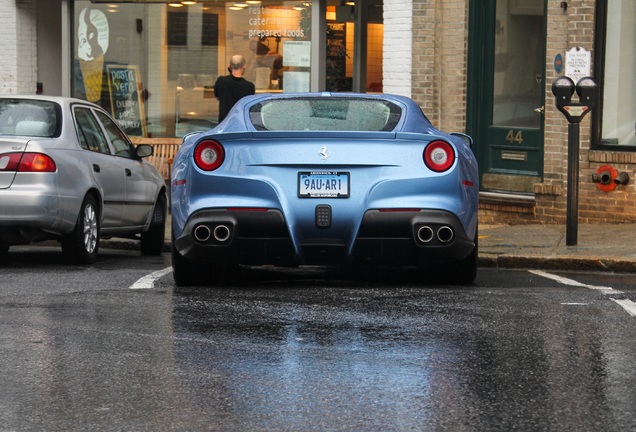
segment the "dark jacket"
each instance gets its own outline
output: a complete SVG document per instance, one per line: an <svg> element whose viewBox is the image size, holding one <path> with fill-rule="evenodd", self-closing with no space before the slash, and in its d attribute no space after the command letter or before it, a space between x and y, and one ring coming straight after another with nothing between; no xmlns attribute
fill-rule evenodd
<svg viewBox="0 0 636 432"><path fill-rule="evenodd" d="M242 97L255 94L255 85L242 77L238 78L231 75L217 77L217 79L214 87L214 94L219 100L219 116L218 121L221 122L228 114L233 105L241 99Z"/></svg>

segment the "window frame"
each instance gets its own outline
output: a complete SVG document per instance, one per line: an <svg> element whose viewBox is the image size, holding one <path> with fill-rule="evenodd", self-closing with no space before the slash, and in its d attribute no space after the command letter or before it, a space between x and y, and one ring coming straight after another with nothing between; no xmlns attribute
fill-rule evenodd
<svg viewBox="0 0 636 432"><path fill-rule="evenodd" d="M249 119L251 124L256 130L263 131L274 131L278 132L295 131L315 132L326 131L357 132L393 132L401 121L404 111L402 107L390 100L373 98L319 97L308 95L306 96L298 96L274 98L260 101L252 105L248 108ZM305 102L310 113L308 119L315 117L322 120L327 119L343 120L348 124L352 123L348 118L349 109L351 103L357 104L358 102L367 103L373 103L382 105L389 109L384 125L381 129L356 128L334 129L321 127L305 129L289 128L277 128L269 129L265 124L262 114L262 108L268 105L279 105L287 102ZM328 112L332 115L322 115L326 112L321 112L321 105L336 102L335 108L340 110ZM346 107L347 111L341 110Z"/></svg>
<svg viewBox="0 0 636 432"><path fill-rule="evenodd" d="M109 142L103 130L100 122L96 116L95 116L91 107L77 105L73 107L73 117L79 144L82 149L96 153L111 156L113 155ZM102 138L104 142L96 142L91 144L89 137L89 132L95 135L91 136L97 139ZM84 115L89 124L83 124L81 118ZM83 136L84 141L81 140Z"/></svg>
<svg viewBox="0 0 636 432"><path fill-rule="evenodd" d="M591 133L590 150L600 151L623 152L636 152L636 146L607 144L602 143L603 104L604 96L605 68L607 25L608 0L597 0L595 10L594 54L593 76L595 77L599 90L598 97L596 105L591 114Z"/></svg>

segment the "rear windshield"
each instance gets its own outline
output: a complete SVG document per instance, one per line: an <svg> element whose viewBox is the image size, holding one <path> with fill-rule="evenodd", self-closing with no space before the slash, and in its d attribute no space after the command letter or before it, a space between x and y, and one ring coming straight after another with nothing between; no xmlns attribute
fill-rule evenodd
<svg viewBox="0 0 636 432"><path fill-rule="evenodd" d="M256 130L279 131L289 131L293 130L308 131L392 131L399 121L402 113L401 108L395 104L388 101L375 99L319 98L307 98L298 97L292 98L271 99L250 107L250 118Z"/></svg>
<svg viewBox="0 0 636 432"><path fill-rule="evenodd" d="M0 135L17 136L48 137L59 135L60 126L59 123L60 112L58 104L50 101L45 101L21 99L0 99Z"/></svg>

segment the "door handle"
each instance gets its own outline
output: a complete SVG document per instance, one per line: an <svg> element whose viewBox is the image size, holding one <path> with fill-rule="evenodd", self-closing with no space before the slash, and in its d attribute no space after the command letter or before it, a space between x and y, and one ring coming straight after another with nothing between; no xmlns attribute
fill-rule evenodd
<svg viewBox="0 0 636 432"><path fill-rule="evenodd" d="M98 173L100 172L100 168L98 164L93 164L93 170Z"/></svg>
<svg viewBox="0 0 636 432"><path fill-rule="evenodd" d="M127 168L126 167L125 172L126 176L131 176L132 174L131 170Z"/></svg>
<svg viewBox="0 0 636 432"><path fill-rule="evenodd" d="M545 110L545 107L543 106L540 107L536 108L535 107L534 112L541 114L544 114Z"/></svg>

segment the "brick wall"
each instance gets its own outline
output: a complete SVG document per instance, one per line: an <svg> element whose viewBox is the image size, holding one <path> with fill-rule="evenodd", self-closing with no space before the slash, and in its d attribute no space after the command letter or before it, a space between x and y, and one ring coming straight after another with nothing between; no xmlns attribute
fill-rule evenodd
<svg viewBox="0 0 636 432"><path fill-rule="evenodd" d="M468 22L468 0L413 0L413 52L412 97L423 109L435 126L447 132L457 131L461 132L465 131L466 121L467 48Z"/></svg>
<svg viewBox="0 0 636 432"><path fill-rule="evenodd" d="M590 51L594 51L595 0L569 0L566 13L561 9L560 2L548 2L548 20L546 57L546 99L544 177L543 183L535 185L534 189L536 200L536 220L545 223L564 223L566 219L567 195L567 165L568 123L563 115L556 109L550 85L558 76L552 67L556 53L560 53L565 57L565 52L576 45ZM580 223L593 222L617 222L636 221L636 195L634 185L634 172L636 168L636 153L626 153L590 151L590 126L591 114L584 118L580 126L579 190L578 203L579 219ZM591 180L592 176L602 165L609 165L619 172L624 171L630 175L630 183L625 186L617 186L614 191L606 192L601 190Z"/></svg>
<svg viewBox="0 0 636 432"><path fill-rule="evenodd" d="M411 81L413 40L411 36L412 28L412 0L384 0L384 29L383 52L383 92L390 93L411 97Z"/></svg>
<svg viewBox="0 0 636 432"><path fill-rule="evenodd" d="M390 35L393 23L398 23L406 30L404 4L398 0L385 0L385 7L385 45L385 66L384 86L386 91L404 89L404 94L413 98L436 126L445 131L464 131L466 123L466 109L468 0L412 0L411 82L410 95L407 84L400 88L401 83L409 80L395 67L394 58L406 59L408 48L397 31ZM485 221L505 221L509 223L562 223L566 222L567 192L567 160L568 124L564 116L556 109L550 85L558 77L553 66L556 53L564 56L568 49L578 46L594 52L595 0L568 0L567 12L562 10L560 1L547 1L546 88L544 154L544 181L534 185L535 202L532 206L484 200L480 207L480 218ZM636 153L590 151L590 114L580 124L579 222L636 222ZM628 185L620 185L612 192L603 192L590 179L602 165L609 165L618 172L627 172L631 178Z"/></svg>
<svg viewBox="0 0 636 432"><path fill-rule="evenodd" d="M0 0L0 49L3 59L0 63L0 93L16 93L17 87L17 71L15 66L17 62L17 53L16 49L17 39L17 29L15 0Z"/></svg>
<svg viewBox="0 0 636 432"><path fill-rule="evenodd" d="M0 94L35 93L37 76L37 53L36 0L0 0L0 51L4 59L0 63Z"/></svg>

